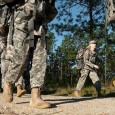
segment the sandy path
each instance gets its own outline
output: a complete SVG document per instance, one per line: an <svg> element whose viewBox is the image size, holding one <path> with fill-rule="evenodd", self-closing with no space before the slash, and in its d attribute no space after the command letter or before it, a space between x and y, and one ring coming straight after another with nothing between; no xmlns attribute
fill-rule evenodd
<svg viewBox="0 0 115 115"><path fill-rule="evenodd" d="M76 98L68 96L60 96L44 95L42 96L44 100L45 100L53 104L53 107L49 109L44 109L30 108L29 106L29 102L30 96L31 95L27 94L20 98L14 96L14 101L12 103L8 104L3 102L0 95L0 114L7 115L115 115L115 99L114 97L108 98L92 98L88 97L82 98Z"/></svg>

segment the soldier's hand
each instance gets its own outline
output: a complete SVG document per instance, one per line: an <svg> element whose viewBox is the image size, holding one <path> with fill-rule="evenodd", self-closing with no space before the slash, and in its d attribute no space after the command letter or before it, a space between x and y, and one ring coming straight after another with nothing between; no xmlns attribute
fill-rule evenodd
<svg viewBox="0 0 115 115"><path fill-rule="evenodd" d="M99 69L99 66L98 65L94 65L94 68Z"/></svg>

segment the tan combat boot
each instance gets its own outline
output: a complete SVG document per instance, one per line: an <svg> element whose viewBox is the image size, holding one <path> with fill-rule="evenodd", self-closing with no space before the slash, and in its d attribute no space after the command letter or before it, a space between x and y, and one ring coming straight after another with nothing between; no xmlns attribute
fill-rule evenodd
<svg viewBox="0 0 115 115"><path fill-rule="evenodd" d="M97 97L100 98L104 97L105 96L101 94L101 91L97 91Z"/></svg>
<svg viewBox="0 0 115 115"><path fill-rule="evenodd" d="M17 92L16 96L19 97L20 97L25 94L26 94L26 90L24 89L22 89L21 85L17 85Z"/></svg>
<svg viewBox="0 0 115 115"><path fill-rule="evenodd" d="M115 81L114 79L112 83L113 85L115 88Z"/></svg>
<svg viewBox="0 0 115 115"><path fill-rule="evenodd" d="M9 83L10 82L5 82L4 85L4 90L2 96L4 102L6 102L11 103L13 100L13 84Z"/></svg>
<svg viewBox="0 0 115 115"><path fill-rule="evenodd" d="M52 107L51 106L51 104L42 100L40 92L40 88L32 88L31 91L31 95L30 104L28 104L32 107L35 107L40 109L44 109Z"/></svg>
<svg viewBox="0 0 115 115"><path fill-rule="evenodd" d="M77 91L77 90L73 92L73 96L78 97L78 98L81 97L80 92L81 91Z"/></svg>

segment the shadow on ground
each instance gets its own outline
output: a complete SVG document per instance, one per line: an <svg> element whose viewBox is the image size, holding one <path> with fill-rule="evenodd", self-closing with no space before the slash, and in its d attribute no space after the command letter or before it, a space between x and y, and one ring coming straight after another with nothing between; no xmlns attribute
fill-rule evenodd
<svg viewBox="0 0 115 115"><path fill-rule="evenodd" d="M86 101L96 99L96 97L92 97L88 98L78 98L64 99L65 98L61 99L49 99L44 101L50 101L48 102L54 101L54 105L56 106L62 104L68 104L66 103L70 104L68 103L74 103L82 101ZM59 102L58 103L58 101L59 101Z"/></svg>

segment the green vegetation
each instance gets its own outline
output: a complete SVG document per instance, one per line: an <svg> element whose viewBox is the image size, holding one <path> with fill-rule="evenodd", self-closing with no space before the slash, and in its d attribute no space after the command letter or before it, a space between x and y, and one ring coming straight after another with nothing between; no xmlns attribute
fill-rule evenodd
<svg viewBox="0 0 115 115"><path fill-rule="evenodd" d="M101 79L103 88L102 89L102 93L105 94L111 90L115 89L109 86L114 78L115 80L115 34L113 26L109 24L106 29L105 26L105 12L104 1L102 0L95 0L91 1L83 0L66 0L66 1L58 3L59 5L58 10L57 23L51 24L49 25L49 29L55 29L57 33L57 34L62 35L65 37L64 38L61 45L56 48L55 49L55 44L56 40L54 34L52 33L51 32L47 43L48 48L47 69L45 80L45 87L47 87L47 89L53 89L56 94L62 95L62 94L66 95L70 94L75 87L79 78L80 74L80 73L76 68L72 68L74 64L75 65L76 61L75 57L77 52L81 47L85 47L88 43L89 40L94 39L98 41L98 46L97 51L99 55L97 62L98 65L99 63L100 69L98 72L100 79ZM91 80L87 79L86 86L88 88L84 88L82 94L85 95L96 95L96 93L94 89L91 84ZM76 13L72 13L73 10L77 12Z"/></svg>
<svg viewBox="0 0 115 115"><path fill-rule="evenodd" d="M47 95L48 94L55 95L58 96L56 95L61 96L74 96L72 94L74 90L75 87L64 87L66 88L62 87L58 88L60 87L56 88L49 88L43 89L42 94L46 94ZM81 96L86 97L84 96L91 97L96 97L97 95L96 89L92 86L88 86L90 87L84 87L81 92ZM102 89L102 91L101 92L104 97L115 97L115 87L111 86L105 86L107 87L103 86Z"/></svg>

